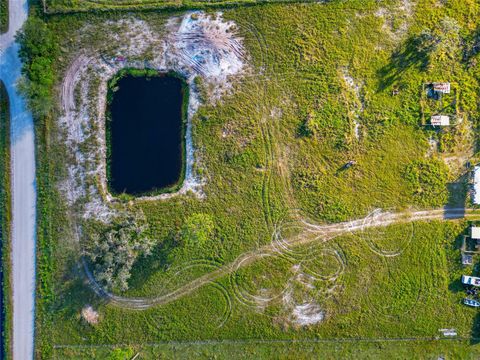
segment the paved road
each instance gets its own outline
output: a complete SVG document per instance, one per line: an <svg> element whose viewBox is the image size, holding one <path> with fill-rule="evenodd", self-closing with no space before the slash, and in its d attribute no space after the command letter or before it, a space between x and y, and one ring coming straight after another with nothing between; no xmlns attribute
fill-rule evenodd
<svg viewBox="0 0 480 360"><path fill-rule="evenodd" d="M20 75L21 63L18 57L18 45L14 41L15 34L25 21L28 13L27 0L9 0L10 20L10 27L8 33L0 36L0 77L4 82L7 88L10 100L11 118L11 157L13 206L12 223L12 250L11 257L12 261L13 313L13 359L17 360L32 359L34 347L34 314L35 292L35 224L36 210L35 168L34 133L32 115L26 110L24 100L17 92L16 83Z"/></svg>

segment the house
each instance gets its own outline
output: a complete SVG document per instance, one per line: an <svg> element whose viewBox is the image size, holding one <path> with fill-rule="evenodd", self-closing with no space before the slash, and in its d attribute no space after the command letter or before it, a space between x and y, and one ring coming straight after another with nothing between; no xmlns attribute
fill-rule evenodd
<svg viewBox="0 0 480 360"><path fill-rule="evenodd" d="M478 205L480 205L480 166L478 165L477 164L474 168L473 173L473 181L472 200L473 204Z"/></svg>
<svg viewBox="0 0 480 360"><path fill-rule="evenodd" d="M450 83L446 82L440 82L438 83L433 83L433 89L435 92L448 94L449 92L450 94Z"/></svg>
<svg viewBox="0 0 480 360"><path fill-rule="evenodd" d="M434 126L449 126L450 124L450 120L449 116L443 115L432 115L431 118L431 125Z"/></svg>

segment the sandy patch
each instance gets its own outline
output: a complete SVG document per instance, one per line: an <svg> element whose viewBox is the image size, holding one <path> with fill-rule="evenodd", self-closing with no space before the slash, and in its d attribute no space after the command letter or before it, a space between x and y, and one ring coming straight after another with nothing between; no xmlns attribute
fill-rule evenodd
<svg viewBox="0 0 480 360"><path fill-rule="evenodd" d="M91 325L95 325L98 324L99 320L99 316L98 312L94 310L92 306L87 306L82 309L81 313L82 319Z"/></svg>
<svg viewBox="0 0 480 360"><path fill-rule="evenodd" d="M356 81L349 73L348 68L344 67L341 70L342 79L343 79L348 89L350 89L354 93L355 97L354 105L352 110L350 110L350 116L352 119L352 127L353 133L356 139L360 139L361 131L360 119L360 115L364 110L365 106L363 97L361 94L362 88L362 84Z"/></svg>

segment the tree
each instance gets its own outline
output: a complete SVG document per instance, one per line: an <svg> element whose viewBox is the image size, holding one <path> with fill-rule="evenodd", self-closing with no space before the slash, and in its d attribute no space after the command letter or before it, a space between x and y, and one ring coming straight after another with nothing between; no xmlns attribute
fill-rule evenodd
<svg viewBox="0 0 480 360"><path fill-rule="evenodd" d="M146 236L147 225L142 213L135 213L127 212L122 214L109 225L105 225L98 222L93 222L88 228L88 238L84 248L84 254L92 261L94 268L94 275L97 281L109 290L117 290L124 291L128 289L128 281L131 269L136 259L141 255L148 255L153 248L154 242Z"/></svg>
<svg viewBox="0 0 480 360"><path fill-rule="evenodd" d="M34 116L39 117L48 113L53 108L53 92L54 76L53 65L57 52L57 45L53 34L48 27L47 24L37 17L29 17L24 26L18 34L16 38L20 45L19 55L24 64L23 69L24 77L20 85L20 89L25 95L28 100L28 105Z"/></svg>

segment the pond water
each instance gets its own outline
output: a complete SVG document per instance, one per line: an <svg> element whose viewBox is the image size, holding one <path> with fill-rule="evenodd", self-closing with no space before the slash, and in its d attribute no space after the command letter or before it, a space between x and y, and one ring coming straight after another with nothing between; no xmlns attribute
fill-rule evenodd
<svg viewBox="0 0 480 360"><path fill-rule="evenodd" d="M138 195L155 192L176 184L181 180L184 159L182 154L184 145L182 104L184 93L182 87L183 81L173 76L165 75L150 77L138 77L127 75L118 80L117 85L118 89L114 92L113 97L109 105L110 119L107 123L107 141L110 147L109 170L109 186L112 193L123 193Z"/></svg>

